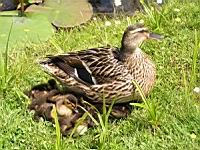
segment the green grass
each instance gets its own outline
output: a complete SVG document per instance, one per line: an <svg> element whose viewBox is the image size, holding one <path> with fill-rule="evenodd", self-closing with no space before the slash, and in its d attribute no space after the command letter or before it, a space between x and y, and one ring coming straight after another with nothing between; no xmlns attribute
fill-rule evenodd
<svg viewBox="0 0 200 150"><path fill-rule="evenodd" d="M133 84L136 86L136 90L140 93L142 100L143 103L130 103L130 105L142 108L145 108L148 112L150 117L149 121L152 125L152 127L158 127L159 123L159 116L157 114L157 108L155 104L153 99L149 100L146 98L141 88L137 82L133 80Z"/></svg>
<svg viewBox="0 0 200 150"><path fill-rule="evenodd" d="M156 113L159 117L159 125L155 128L152 127L151 119L148 110L140 108L133 109L131 114L127 119L113 120L109 120L108 136L102 145L99 141L99 133L102 131L97 128L90 128L85 135L68 140L68 137L61 137L61 144L59 144L59 149L102 149L100 148L117 150L126 149L147 149L164 149L178 149L182 150L187 149L196 150L200 149L200 103L198 100L199 95L194 93L193 89L200 86L200 27L199 13L200 14L199 0L180 2L168 1L163 7L163 11L150 13L157 16L158 20L153 20L148 16L140 13L133 18L121 17L109 20L113 25L106 27L104 25L105 20L98 19L97 21L92 21L80 27L75 28L69 31L63 31L59 32L47 42L36 45L30 42L16 45L15 49L9 49L7 68L8 66L7 78L9 81L0 97L0 149L29 149L33 150L50 149L54 150L58 134L55 128L48 122L44 121L36 122L32 120L33 114L26 109L29 101L22 93L25 89L42 82L46 82L49 78L35 62L46 55L103 46L109 44L116 46L120 46L120 42L123 31L128 25L136 22L143 21L151 30L165 35L165 39L159 42L151 40L146 42L142 45L142 49L153 58L157 67L157 82L155 87L148 98L150 104L154 103L156 106ZM114 20L120 20L122 24L116 25ZM0 54L3 58L6 54ZM1 59L0 63L5 63ZM179 11L175 10L176 7Z"/></svg>
<svg viewBox="0 0 200 150"><path fill-rule="evenodd" d="M57 112L55 106L53 106L53 110L52 111L54 120L55 120L56 135L56 139L55 150L61 150L61 136L60 127L58 119Z"/></svg>

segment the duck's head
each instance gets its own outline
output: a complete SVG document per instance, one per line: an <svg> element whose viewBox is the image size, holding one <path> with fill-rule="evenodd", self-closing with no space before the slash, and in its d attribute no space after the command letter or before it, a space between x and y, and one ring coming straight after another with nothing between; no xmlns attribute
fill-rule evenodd
<svg viewBox="0 0 200 150"><path fill-rule="evenodd" d="M160 35L155 33L152 33L148 30L149 29L143 26L145 25L141 24L135 24L137 25L132 25L127 27L123 35L122 42L122 49L123 51L134 52L134 50L138 47L139 47L140 44L147 39L159 39L159 40L164 38L164 37Z"/></svg>

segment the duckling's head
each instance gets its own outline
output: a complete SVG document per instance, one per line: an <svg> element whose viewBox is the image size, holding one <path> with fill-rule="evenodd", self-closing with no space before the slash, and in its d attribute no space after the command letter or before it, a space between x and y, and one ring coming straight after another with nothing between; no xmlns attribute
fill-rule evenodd
<svg viewBox="0 0 200 150"><path fill-rule="evenodd" d="M163 39L164 37L160 35L153 33L152 33L148 30L149 29L143 26L145 25L141 24L136 24L134 25L128 26L125 31L123 35L122 41L122 45L121 50L125 52L125 51L130 53L134 52L137 47L139 47L140 44L147 39Z"/></svg>

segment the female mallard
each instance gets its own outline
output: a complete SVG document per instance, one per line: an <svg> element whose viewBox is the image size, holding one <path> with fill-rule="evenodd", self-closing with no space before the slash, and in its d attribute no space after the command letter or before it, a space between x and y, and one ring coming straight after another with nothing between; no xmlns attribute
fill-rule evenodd
<svg viewBox="0 0 200 150"><path fill-rule="evenodd" d="M128 102L132 100L141 99L140 94L134 89L136 89L132 82L133 79L139 84L143 91L146 96L149 93L155 83L155 76L156 72L155 65L148 57L138 46L145 40L151 38L158 39L162 39L163 37L159 35L154 33L150 33L149 30L140 24L136 24L128 27L124 32L121 44L121 48L111 47L106 47L96 48L75 52L71 52L64 54L53 56L48 56L48 59L40 61L40 63L45 69L49 73L55 77L63 84L72 90L74 93L81 94L81 96L88 98L92 102L102 102L104 98L108 104L115 100L115 103L123 103Z"/></svg>

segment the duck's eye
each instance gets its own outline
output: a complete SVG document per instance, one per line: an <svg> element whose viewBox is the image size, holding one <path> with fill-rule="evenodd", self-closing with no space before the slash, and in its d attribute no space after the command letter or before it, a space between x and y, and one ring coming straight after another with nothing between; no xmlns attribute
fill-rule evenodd
<svg viewBox="0 0 200 150"><path fill-rule="evenodd" d="M149 31L145 30L141 30L141 31L138 32L140 33L147 33Z"/></svg>

